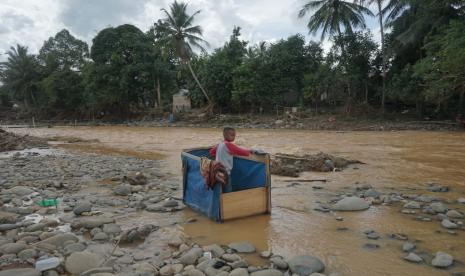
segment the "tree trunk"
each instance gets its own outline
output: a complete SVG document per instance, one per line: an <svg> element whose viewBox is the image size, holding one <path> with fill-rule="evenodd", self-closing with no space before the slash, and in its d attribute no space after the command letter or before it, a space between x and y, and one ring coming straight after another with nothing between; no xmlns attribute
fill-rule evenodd
<svg viewBox="0 0 465 276"><path fill-rule="evenodd" d="M366 80L365 83L365 103L368 104L368 80Z"/></svg>
<svg viewBox="0 0 465 276"><path fill-rule="evenodd" d="M351 96L351 88L350 81L347 77L346 82L347 89L348 95L346 101L346 115L350 115ZM343 60L345 60L344 55L345 57L345 48L343 43L341 43L341 56ZM340 27L338 24L337 29L338 35L341 40L342 40L342 33L340 29ZM347 68L346 64L343 64L345 73L344 71L343 73L347 76Z"/></svg>
<svg viewBox="0 0 465 276"><path fill-rule="evenodd" d="M465 90L465 86L464 89L461 91L459 101L459 110L462 111L464 110L464 106Z"/></svg>
<svg viewBox="0 0 465 276"><path fill-rule="evenodd" d="M157 78L157 98L158 108L160 108L161 110L162 106L161 99L161 95L160 80L158 76Z"/></svg>
<svg viewBox="0 0 465 276"><path fill-rule="evenodd" d="M381 40L382 60L382 97L381 104L382 112L384 115L385 109L385 89L386 69L386 63L385 42L385 38L383 21L382 6L382 0L377 0L378 8L378 16L380 28Z"/></svg>
<svg viewBox="0 0 465 276"><path fill-rule="evenodd" d="M212 106L213 104L205 89L203 87L199 81L190 63L190 61L186 61L186 63L194 79L199 87L203 93L208 102L209 106Z"/></svg>

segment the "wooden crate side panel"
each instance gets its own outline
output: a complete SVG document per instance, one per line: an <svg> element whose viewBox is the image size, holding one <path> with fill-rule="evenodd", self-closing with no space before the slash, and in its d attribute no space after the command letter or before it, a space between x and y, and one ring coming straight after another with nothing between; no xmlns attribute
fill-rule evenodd
<svg viewBox="0 0 465 276"><path fill-rule="evenodd" d="M268 209L268 199L267 188L261 187L257 188L240 191L229 193L225 193L221 195L222 215L222 219L225 220L236 218L245 217L253 215L266 213Z"/></svg>

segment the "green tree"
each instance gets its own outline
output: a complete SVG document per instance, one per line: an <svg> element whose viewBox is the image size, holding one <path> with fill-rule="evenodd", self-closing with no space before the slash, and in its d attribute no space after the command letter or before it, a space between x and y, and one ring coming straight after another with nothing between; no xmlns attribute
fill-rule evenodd
<svg viewBox="0 0 465 276"><path fill-rule="evenodd" d="M441 32L432 38L425 46L427 56L414 65L414 77L420 78L425 89L424 93L426 100L433 102L437 105L437 112L449 102L453 98L459 99L457 107L458 111L460 112L465 110L464 102L465 88L465 37L463 33L465 30L465 23L462 21L453 21Z"/></svg>
<svg viewBox="0 0 465 276"><path fill-rule="evenodd" d="M385 112L386 78L387 70L386 65L387 67L387 59L385 45L384 17L383 9L385 8L384 5L385 0L354 0L362 5L369 7L374 4L376 4L378 21L380 30L381 40L381 45L382 65L381 67L382 85L381 108L383 113ZM399 8L391 8L391 11L396 10ZM393 5L393 1L391 1L390 5Z"/></svg>
<svg viewBox="0 0 465 276"><path fill-rule="evenodd" d="M57 70L49 75L41 81L41 89L43 96L41 100L41 107L45 109L50 116L53 113L70 114L77 115L84 107L84 88L82 75L70 69L64 69L62 70Z"/></svg>
<svg viewBox="0 0 465 276"><path fill-rule="evenodd" d="M40 69L38 61L36 57L28 53L28 48L19 44L15 47L11 47L7 54L8 56L7 61L0 63L0 79L4 85L4 89L8 91L12 95L13 99L22 102L26 110L29 110L36 105L39 95L39 90L38 83L40 79Z"/></svg>
<svg viewBox="0 0 465 276"><path fill-rule="evenodd" d="M198 25L193 25L194 23L195 16L199 14L200 10L195 12L191 15L188 14L187 9L188 4L186 3L174 1L170 6L170 10L162 9L166 16L163 20L158 21L155 26L158 32L162 35L160 40L172 48L182 63L187 66L193 78L203 93L211 108L213 104L208 94L200 82L191 65L190 59L194 53L192 48L196 48L202 51L205 51L203 45L209 45L206 41L202 39L202 28Z"/></svg>
<svg viewBox="0 0 465 276"><path fill-rule="evenodd" d="M146 107L146 96L151 95L153 100L153 93L147 93L152 90L154 81L153 74L155 70L154 65L155 60L152 42L149 36L148 36L134 26L126 24L113 28L114 27L107 28L99 32L93 40L93 44L91 50L91 57L94 63L85 69L84 77L86 85L86 93L92 108L95 110L118 111L120 115L129 115L131 104L135 107Z"/></svg>
<svg viewBox="0 0 465 276"><path fill-rule="evenodd" d="M205 87L209 92L212 100L219 108L232 110L231 101L233 86L233 75L238 66L242 64L246 51L247 42L240 40L240 27L234 27L233 32L228 42L226 42L224 46L215 50L211 55L201 57L195 62L198 67L199 76ZM195 99L195 94L203 93L198 90L193 90L192 93Z"/></svg>
<svg viewBox="0 0 465 276"><path fill-rule="evenodd" d="M79 71L82 69L89 57L89 51L87 43L76 38L70 34L68 30L63 29L54 36L49 38L40 49L38 59L47 67L49 67L49 71L68 69Z"/></svg>

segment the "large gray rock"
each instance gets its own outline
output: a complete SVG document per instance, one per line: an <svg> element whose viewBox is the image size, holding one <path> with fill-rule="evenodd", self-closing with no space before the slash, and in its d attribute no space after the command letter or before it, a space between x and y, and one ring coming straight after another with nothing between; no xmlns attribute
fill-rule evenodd
<svg viewBox="0 0 465 276"><path fill-rule="evenodd" d="M102 216L98 217L90 217L82 218L77 221L73 222L72 227L77 228L83 227L87 229L92 229L98 227L100 227L105 224L114 223L114 219L108 217Z"/></svg>
<svg viewBox="0 0 465 276"><path fill-rule="evenodd" d="M0 276L20 276L18 275L25 276L41 276L41 273L31 268L17 268L15 269L11 269L0 271Z"/></svg>
<svg viewBox="0 0 465 276"><path fill-rule="evenodd" d="M0 211L0 224L13 224L15 223L18 216L17 214L8 212Z"/></svg>
<svg viewBox="0 0 465 276"><path fill-rule="evenodd" d="M34 249L26 249L24 250L23 250L17 254L20 259L24 261L28 259L29 259L33 258L37 256L37 251Z"/></svg>
<svg viewBox="0 0 465 276"><path fill-rule="evenodd" d="M248 271L246 268L237 268L233 270L232 270L229 275L230 276L249 276L249 272Z"/></svg>
<svg viewBox="0 0 465 276"><path fill-rule="evenodd" d="M81 273L91 269L99 267L101 265L102 259L99 255L88 252L74 252L66 259L65 266L66 271L74 275L78 275Z"/></svg>
<svg viewBox="0 0 465 276"><path fill-rule="evenodd" d="M3 194L13 194L20 197L28 195L34 192L33 190L25 186L15 186L15 187L8 189L3 190L2 193Z"/></svg>
<svg viewBox="0 0 465 276"><path fill-rule="evenodd" d="M274 269L267 269L265 270L261 270L254 272L251 273L250 276L283 276L283 273L281 271Z"/></svg>
<svg viewBox="0 0 465 276"><path fill-rule="evenodd" d="M182 264L185 265L190 265L195 264L196 260L202 256L203 252L201 248L193 248L186 253L179 259Z"/></svg>
<svg viewBox="0 0 465 276"><path fill-rule="evenodd" d="M431 264L436 267L440 268L444 268L448 267L453 264L454 260L454 258L450 255L446 253L440 251L436 253L435 257L432 261Z"/></svg>
<svg viewBox="0 0 465 276"><path fill-rule="evenodd" d="M464 216L459 212L455 210L450 210L446 213L447 217L455 219L462 219Z"/></svg>
<svg viewBox="0 0 465 276"><path fill-rule="evenodd" d="M381 196L381 193L373 189L370 189L366 191L365 190L364 197L369 198L367 197L377 198Z"/></svg>
<svg viewBox="0 0 465 276"><path fill-rule="evenodd" d="M23 243L9 243L2 245L0 248L0 252L4 254L16 254L26 249L27 249L27 245Z"/></svg>
<svg viewBox="0 0 465 276"><path fill-rule="evenodd" d="M4 232L5 231L14 230L12 229L20 228L21 226L21 224L0 224L0 231Z"/></svg>
<svg viewBox="0 0 465 276"><path fill-rule="evenodd" d="M435 203L431 203L430 206L433 211L437 213L444 213L448 210L447 206L440 202L433 202Z"/></svg>
<svg viewBox="0 0 465 276"><path fill-rule="evenodd" d="M269 260L279 269L284 270L288 268L288 264L287 263L282 257L276 256L277 257L273 257Z"/></svg>
<svg viewBox="0 0 465 276"><path fill-rule="evenodd" d="M86 249L86 245L82 243L71 243L73 244L68 244L64 249L65 255L70 255L71 253L84 251Z"/></svg>
<svg viewBox="0 0 465 276"><path fill-rule="evenodd" d="M85 212L90 212L92 209L92 204L90 202L86 201L82 201L78 203L73 210L73 211L75 215L80 215Z"/></svg>
<svg viewBox="0 0 465 276"><path fill-rule="evenodd" d="M291 271L292 272L296 274L303 275L308 275L315 272L322 272L325 270L325 266L317 257L302 255L304 256L298 256L294 257L289 260L288 259L288 264Z"/></svg>
<svg viewBox="0 0 465 276"><path fill-rule="evenodd" d="M121 227L119 225L112 223L108 223L110 224L105 224L103 227L103 232L104 232L110 235L117 235L121 233L122 231Z"/></svg>
<svg viewBox="0 0 465 276"><path fill-rule="evenodd" d="M79 240L75 235L74 235L70 233L67 233L63 234L59 234L46 239L38 243L39 244L50 244L57 247L62 247L66 244L64 243L69 241L76 242Z"/></svg>
<svg viewBox="0 0 465 276"><path fill-rule="evenodd" d="M228 262L233 262L238 261L242 258L239 255L235 254L231 254L225 253L227 254L223 254L221 258Z"/></svg>
<svg viewBox="0 0 465 276"><path fill-rule="evenodd" d="M181 264L169 264L161 268L159 272L161 276L167 276L174 275L180 273L183 269L183 265Z"/></svg>
<svg viewBox="0 0 465 276"><path fill-rule="evenodd" d="M441 224L444 228L449 229L455 229L457 228L457 224L454 223L447 219L443 219L445 220L442 220Z"/></svg>
<svg viewBox="0 0 465 276"><path fill-rule="evenodd" d="M203 249L204 251L208 251L212 252L214 256L219 258L220 257L225 253L224 249L220 247L220 246L216 244L211 244L213 245L204 246Z"/></svg>
<svg viewBox="0 0 465 276"><path fill-rule="evenodd" d="M116 187L115 186L114 193L117 195L123 196L127 196L131 194L131 186L127 184L122 184Z"/></svg>
<svg viewBox="0 0 465 276"><path fill-rule="evenodd" d="M333 205L331 209L337 211L358 211L365 210L369 208L369 203L363 199L362 198L351 196L353 197L346 197L342 199L335 204Z"/></svg>
<svg viewBox="0 0 465 276"><path fill-rule="evenodd" d="M255 247L250 243L245 241L241 241L243 242L236 242L229 244L229 248L230 248L237 251L239 253L252 253L256 251Z"/></svg>
<svg viewBox="0 0 465 276"><path fill-rule="evenodd" d="M411 201L407 203L403 206L403 208L408 209L419 209L421 208L421 204L419 202Z"/></svg>
<svg viewBox="0 0 465 276"><path fill-rule="evenodd" d="M465 198L460 198L456 200L458 201L457 202L460 204L465 204Z"/></svg>
<svg viewBox="0 0 465 276"><path fill-rule="evenodd" d="M197 269L193 269L183 272L183 275L186 276L205 276L205 274L201 271Z"/></svg>

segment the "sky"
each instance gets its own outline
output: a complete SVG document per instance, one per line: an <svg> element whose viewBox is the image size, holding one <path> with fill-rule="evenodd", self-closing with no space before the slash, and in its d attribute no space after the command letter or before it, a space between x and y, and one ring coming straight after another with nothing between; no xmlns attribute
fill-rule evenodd
<svg viewBox="0 0 465 276"><path fill-rule="evenodd" d="M157 20L163 17L161 8L168 8L172 0L0 0L0 60L4 60L9 47L19 44L27 46L30 52L36 54L46 40L64 28L68 29L74 36L87 42L90 46L93 38L102 29L110 26L114 27L123 24L133 24L143 31L147 31ZM306 27L306 21L308 17L300 19L297 15L306 0L188 0L188 9L191 13L197 10L201 10L200 14L196 16L196 24L201 25L204 31L204 39L210 43L209 51L221 46L228 40L234 26L241 26L241 38L251 44L255 44L261 41L274 42L282 38L286 38L297 33L304 35L307 41L312 40L319 40L318 36L314 37L308 34ZM368 19L367 24L375 36L375 40L379 41L378 30L375 19ZM327 50L330 46L330 41L323 41L323 47Z"/></svg>

